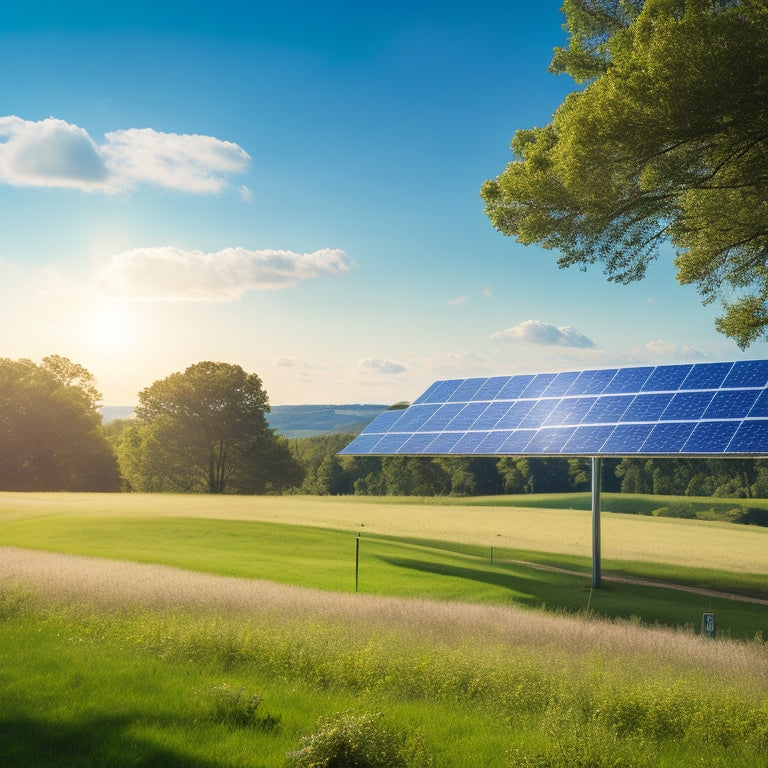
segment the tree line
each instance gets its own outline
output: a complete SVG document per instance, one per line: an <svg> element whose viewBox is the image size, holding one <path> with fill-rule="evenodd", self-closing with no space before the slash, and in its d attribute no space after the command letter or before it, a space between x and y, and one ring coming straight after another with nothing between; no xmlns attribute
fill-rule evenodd
<svg viewBox="0 0 768 768"><path fill-rule="evenodd" d="M591 486L591 462L589 458L542 457L352 457L335 455L352 439L354 435L327 435L288 441L307 472L300 491L320 495L356 494L361 495L461 496L574 492L590 491ZM748 459L684 458L607 458L603 460L602 488L605 492L734 498L768 498L768 461Z"/></svg>
<svg viewBox="0 0 768 768"><path fill-rule="evenodd" d="M0 491L104 491L236 494L297 493L325 495L467 496L588 491L592 482L589 458L531 457L356 457L336 455L355 437L350 434L331 434L308 438L284 438L268 426L269 399L260 378L233 364L205 361L159 380L139 393L135 417L103 425L99 409L101 398L92 375L84 367L56 354L36 364L29 360L0 359ZM743 498L768 497L768 461L744 459L629 458L604 460L602 488L607 492Z"/></svg>

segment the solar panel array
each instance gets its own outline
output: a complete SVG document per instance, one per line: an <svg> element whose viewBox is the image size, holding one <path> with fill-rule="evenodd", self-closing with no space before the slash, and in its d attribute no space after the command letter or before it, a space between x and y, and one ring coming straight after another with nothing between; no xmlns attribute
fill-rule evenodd
<svg viewBox="0 0 768 768"><path fill-rule="evenodd" d="M421 455L658 456L681 455L704 456L768 456L768 359L746 361L602 369L437 381L406 409L385 411L340 453L348 455Z"/></svg>

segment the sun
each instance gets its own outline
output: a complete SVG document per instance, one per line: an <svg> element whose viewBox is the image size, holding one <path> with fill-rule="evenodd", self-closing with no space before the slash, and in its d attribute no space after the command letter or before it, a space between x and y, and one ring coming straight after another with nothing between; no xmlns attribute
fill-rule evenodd
<svg viewBox="0 0 768 768"><path fill-rule="evenodd" d="M136 346L138 339L138 325L135 309L125 302L111 301L102 301L95 305L88 314L84 335L84 339L93 349L103 353L122 353Z"/></svg>

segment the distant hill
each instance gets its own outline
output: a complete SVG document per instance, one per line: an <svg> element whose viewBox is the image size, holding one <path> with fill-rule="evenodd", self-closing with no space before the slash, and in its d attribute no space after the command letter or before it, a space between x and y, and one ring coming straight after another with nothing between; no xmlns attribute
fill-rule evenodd
<svg viewBox="0 0 768 768"><path fill-rule="evenodd" d="M361 404L350 405L297 405L273 406L267 417L269 425L285 437L310 437L330 433L346 433L357 434L380 413L387 409L387 405ZM131 418L133 414L133 406L105 406L101 409L104 423L117 419Z"/></svg>
<svg viewBox="0 0 768 768"><path fill-rule="evenodd" d="M103 422L107 423L113 420L131 418L134 413L134 408L131 406L104 406L100 408L102 415Z"/></svg>
<svg viewBox="0 0 768 768"><path fill-rule="evenodd" d="M330 433L358 433L379 414L387 409L387 405L359 404L351 405L297 405L273 406L267 417L270 426L284 436L292 438L301 437L310 437Z"/></svg>

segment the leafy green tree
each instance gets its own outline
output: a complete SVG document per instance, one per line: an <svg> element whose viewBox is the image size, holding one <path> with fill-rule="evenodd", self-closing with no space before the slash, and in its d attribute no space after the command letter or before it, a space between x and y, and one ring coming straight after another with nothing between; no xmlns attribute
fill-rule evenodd
<svg viewBox="0 0 768 768"><path fill-rule="evenodd" d="M303 477L303 468L291 453L286 441L278 437L268 426L265 416L269 409L267 394L258 375L246 373L239 365L207 361L196 364L156 382L139 393L139 404L136 410L137 424L124 435L119 451L121 466L132 487L137 490L221 493L263 493L300 485Z"/></svg>
<svg viewBox="0 0 768 768"><path fill-rule="evenodd" d="M29 360L0 359L0 488L5 490L80 491L119 491L120 480L115 456L105 437L98 408L100 397L90 373L80 366L63 357L51 356L38 365Z"/></svg>
<svg viewBox="0 0 768 768"><path fill-rule="evenodd" d="M768 131L768 5L762 0L567 0L563 6L569 35L569 47L555 50L551 71L567 73L584 86L566 97L547 126L516 131L511 144L514 158L499 177L485 182L481 191L487 215L497 229L525 244L535 243L559 252L559 267L602 264L609 280L625 283L642 278L664 243L673 245L679 283L696 285L704 303L720 301L725 312L715 321L717 329L744 347L768 334Z"/></svg>

